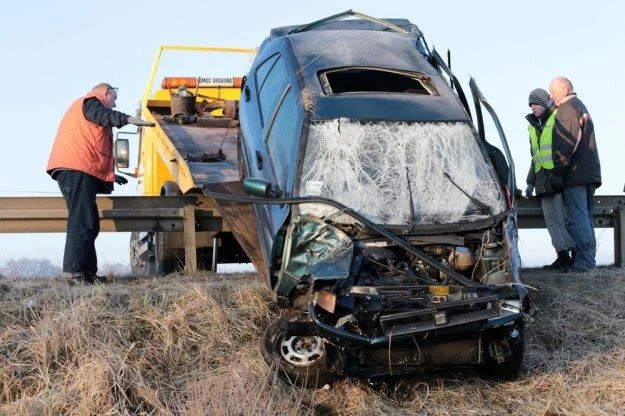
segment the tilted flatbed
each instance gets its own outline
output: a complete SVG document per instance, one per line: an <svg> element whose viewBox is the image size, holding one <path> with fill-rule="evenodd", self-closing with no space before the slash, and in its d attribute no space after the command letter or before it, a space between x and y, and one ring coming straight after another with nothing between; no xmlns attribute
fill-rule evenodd
<svg viewBox="0 0 625 416"><path fill-rule="evenodd" d="M155 116L155 119L165 135L171 143L178 151L187 165L195 188L201 188L204 184L227 182L240 180L237 168L237 126L225 127L212 127L208 126L202 127L198 124L179 125L174 123L164 121L162 116ZM223 160L215 156L221 153Z"/></svg>

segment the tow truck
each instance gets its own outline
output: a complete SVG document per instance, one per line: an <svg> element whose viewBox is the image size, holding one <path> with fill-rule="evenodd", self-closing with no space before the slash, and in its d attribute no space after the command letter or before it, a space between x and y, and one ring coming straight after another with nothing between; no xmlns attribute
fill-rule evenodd
<svg viewBox="0 0 625 416"><path fill-rule="evenodd" d="M240 215L252 215L249 206L231 208L227 217L217 207L213 199L203 196L202 189L207 184L236 182L240 180L237 156L238 117L238 103L241 91L242 77L230 76L166 76L155 89L155 80L164 51L179 51L228 55L236 54L253 55L256 49L165 45L159 47L141 101L140 113L142 117L155 123L155 128L141 129L135 133L119 132L115 144L116 162L118 170L138 179L138 194L142 196L196 196L197 208L205 211L212 219L211 231L199 231L191 235L195 240L196 253L185 253L185 234L180 231L171 231L164 222L160 231L133 231L130 238L130 261L133 274L138 277L150 277L166 274L185 266L185 257L191 257L199 269L215 269L217 261L229 263L253 262L259 267L260 258L253 248L256 243L255 233L240 228L241 239L248 247L247 253L233 235L231 230L239 228ZM133 174L120 170L129 167L129 135L138 134L138 159Z"/></svg>

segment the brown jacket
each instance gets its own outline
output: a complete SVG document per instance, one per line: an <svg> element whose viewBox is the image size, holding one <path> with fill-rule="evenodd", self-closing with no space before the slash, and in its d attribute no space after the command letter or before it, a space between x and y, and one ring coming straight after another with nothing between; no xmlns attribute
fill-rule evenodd
<svg viewBox="0 0 625 416"><path fill-rule="evenodd" d="M555 166L553 170L554 175L561 177L563 181L563 188L592 184L598 188L601 184L601 172L597 146L592 119L588 117L582 127L580 122L588 113L586 106L574 95L559 105L552 136L552 142Z"/></svg>

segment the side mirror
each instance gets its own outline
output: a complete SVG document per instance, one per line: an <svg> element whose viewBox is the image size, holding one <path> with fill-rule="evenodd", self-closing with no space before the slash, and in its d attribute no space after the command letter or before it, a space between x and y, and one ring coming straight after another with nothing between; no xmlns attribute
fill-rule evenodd
<svg viewBox="0 0 625 416"><path fill-rule="evenodd" d="M272 188L270 181L263 179L249 178L244 180L243 184L243 188L246 193L256 197L269 198L276 198L281 196L280 191Z"/></svg>
<svg viewBox="0 0 625 416"><path fill-rule="evenodd" d="M129 139L115 139L115 156L116 166L118 169L125 168L129 167Z"/></svg>

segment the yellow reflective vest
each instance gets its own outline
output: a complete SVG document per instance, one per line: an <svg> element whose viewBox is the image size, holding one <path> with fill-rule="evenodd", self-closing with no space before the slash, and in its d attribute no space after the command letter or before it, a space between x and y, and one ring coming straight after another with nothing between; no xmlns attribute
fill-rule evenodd
<svg viewBox="0 0 625 416"><path fill-rule="evenodd" d="M536 174L542 169L550 170L554 168L552 145L552 133L557 110L549 110L551 111L542 130L542 134L538 134L536 127L530 124L528 128L530 139L531 149L534 165L534 170Z"/></svg>

